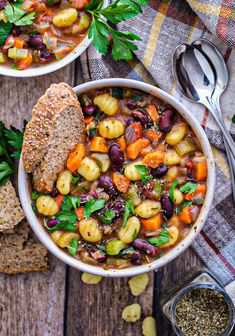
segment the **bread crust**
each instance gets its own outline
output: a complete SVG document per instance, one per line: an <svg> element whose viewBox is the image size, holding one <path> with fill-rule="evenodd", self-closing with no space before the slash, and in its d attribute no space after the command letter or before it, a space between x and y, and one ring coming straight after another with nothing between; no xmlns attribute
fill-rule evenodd
<svg viewBox="0 0 235 336"><path fill-rule="evenodd" d="M73 106L77 108L77 112L83 121L83 116L79 101L71 87L67 84L62 82L58 84L53 84L48 88L43 96L37 102L32 111L32 120L27 124L24 136L22 151L22 156L25 170L29 173L33 172L36 167L43 158L50 144L53 133L54 124L56 119L62 110L69 106Z"/></svg>

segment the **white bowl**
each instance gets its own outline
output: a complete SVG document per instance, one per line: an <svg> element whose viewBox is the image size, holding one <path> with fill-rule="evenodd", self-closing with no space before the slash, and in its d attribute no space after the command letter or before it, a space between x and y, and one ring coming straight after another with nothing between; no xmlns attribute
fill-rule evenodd
<svg viewBox="0 0 235 336"><path fill-rule="evenodd" d="M16 70L3 65L0 65L0 75L2 75L12 77L34 77L43 75L48 74L55 71L60 69L71 63L73 61L78 57L88 48L92 41L92 39L89 39L87 35L81 42L72 52L68 54L62 59L58 61L56 61L43 65L41 65L37 67L31 68L24 70ZM109 2L107 1L109 0L104 0L102 7L103 8L107 6Z"/></svg>
<svg viewBox="0 0 235 336"><path fill-rule="evenodd" d="M208 169L207 188L206 198L198 218L186 237L173 249L158 259L148 264L117 270L112 269L108 270L92 265L87 264L74 258L66 253L53 242L49 235L40 223L34 213L31 206L30 189L30 183L29 178L24 169L22 159L20 158L18 178L19 193L21 202L28 221L36 235L45 246L57 257L69 265L82 271L102 276L112 277L131 276L154 270L165 265L177 257L186 250L197 236L205 223L213 199L215 180L215 169L212 151L206 135L201 126L194 116L179 102L172 96L165 92L151 85L138 81L126 79L107 79L89 82L78 86L73 89L77 95L88 91L105 87L128 87L138 89L153 95L168 103L176 109L185 119L190 125L194 131L202 147L205 157L206 155Z"/></svg>

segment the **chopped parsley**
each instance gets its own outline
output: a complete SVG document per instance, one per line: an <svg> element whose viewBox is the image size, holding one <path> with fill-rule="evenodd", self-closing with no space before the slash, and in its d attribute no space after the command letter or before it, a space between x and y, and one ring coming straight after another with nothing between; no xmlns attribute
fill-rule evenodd
<svg viewBox="0 0 235 336"><path fill-rule="evenodd" d="M35 192L34 190L31 196L32 200L36 200L38 198L41 193L35 190Z"/></svg>
<svg viewBox="0 0 235 336"><path fill-rule="evenodd" d="M189 192L189 194L193 194L195 192L197 185L195 182L187 182L187 183L183 185L180 189L181 192L186 193L184 192Z"/></svg>
<svg viewBox="0 0 235 336"><path fill-rule="evenodd" d="M79 180L80 176L76 176L75 178L73 175L71 183L73 185L77 184L78 180Z"/></svg>
<svg viewBox="0 0 235 336"><path fill-rule="evenodd" d="M124 228L126 227L126 223L128 219L131 214L135 214L134 205L133 200L127 200L125 204L125 209L123 218L122 227Z"/></svg>
<svg viewBox="0 0 235 336"><path fill-rule="evenodd" d="M99 210L103 208L106 202L104 199L97 199L91 198L90 200L85 203L85 205L84 218L85 218L89 217L92 213Z"/></svg>
<svg viewBox="0 0 235 336"><path fill-rule="evenodd" d="M149 243L158 247L159 247L164 244L169 242L170 240L169 236L169 232L167 228L165 226L160 232L158 237L156 237L148 239L148 241Z"/></svg>
<svg viewBox="0 0 235 336"><path fill-rule="evenodd" d="M185 202L180 206L179 206L177 210L176 208L176 214L178 214L182 212L183 208L187 206L191 206L192 204L192 202L190 201L189 202Z"/></svg>
<svg viewBox="0 0 235 336"><path fill-rule="evenodd" d="M135 165L135 167L139 173L141 177L142 183L145 183L150 180L154 178L153 177L152 175L149 175L149 168L145 165Z"/></svg>
<svg viewBox="0 0 235 336"><path fill-rule="evenodd" d="M35 17L35 12L31 12L30 14L26 15L26 11L22 10L20 7L22 3L21 2L17 2L14 4L7 3L4 10L4 14L10 23L15 25L18 26L23 26L30 25L32 24Z"/></svg>
<svg viewBox="0 0 235 336"><path fill-rule="evenodd" d="M170 198L173 203L174 203L174 191L178 184L178 183L177 179L176 181L174 181L171 185L169 193Z"/></svg>
<svg viewBox="0 0 235 336"><path fill-rule="evenodd" d="M72 238L70 242L70 246L67 246L67 249L68 251L71 255L75 255L77 251L78 245L78 240L76 238Z"/></svg>
<svg viewBox="0 0 235 336"><path fill-rule="evenodd" d="M72 196L64 196L62 203L62 210L69 211L71 211L73 209L77 209L80 205L81 199L80 197Z"/></svg>
<svg viewBox="0 0 235 336"><path fill-rule="evenodd" d="M103 223L107 224L111 224L114 218L115 218L115 214L113 210L112 209L110 210L106 210L104 213L104 215L97 215L97 216Z"/></svg>

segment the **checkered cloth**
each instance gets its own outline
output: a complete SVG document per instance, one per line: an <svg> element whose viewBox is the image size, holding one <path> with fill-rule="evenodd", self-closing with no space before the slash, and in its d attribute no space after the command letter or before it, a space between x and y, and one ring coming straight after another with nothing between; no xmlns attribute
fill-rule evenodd
<svg viewBox="0 0 235 336"><path fill-rule="evenodd" d="M215 44L225 56L230 74L230 84L222 98L222 108L227 126L233 134L235 130L230 118L234 115L235 98L234 90L235 78L235 52L228 48L235 45L235 2L231 0L161 0L150 0L150 6L144 9L143 13L136 18L119 25L119 29L133 32L141 37L142 41L138 43L138 50L135 54L136 58L132 62L113 61L109 55L103 57L91 46L81 57L82 68L85 81L94 80L111 77L124 77L147 82L158 86L173 95L179 100L184 103L197 118L205 130L212 145L216 164L217 180L213 205L206 224L192 247L205 263L221 280L225 284L231 283L235 278L235 210L232 200L230 175L226 157L223 151L224 147L221 135L214 121L208 112L203 107L185 100L177 89L172 76L172 58L174 50L179 43L190 43L201 37L207 38Z"/></svg>

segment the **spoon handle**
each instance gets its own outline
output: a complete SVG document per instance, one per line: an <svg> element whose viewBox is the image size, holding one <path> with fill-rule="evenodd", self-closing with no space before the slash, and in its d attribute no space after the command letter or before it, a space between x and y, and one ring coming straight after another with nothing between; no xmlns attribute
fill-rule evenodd
<svg viewBox="0 0 235 336"><path fill-rule="evenodd" d="M234 204L235 206L235 159L233 154L227 141L225 137L223 135L223 138L227 155L228 159L229 166L230 170L231 179L232 187L232 191ZM221 117L222 119L222 113L220 107L219 96L215 101L215 106L218 113ZM227 129L225 123L224 125L225 129Z"/></svg>
<svg viewBox="0 0 235 336"><path fill-rule="evenodd" d="M211 112L216 121L220 128L225 140L226 140L227 144L229 147L232 155L235 161L235 143L225 124L219 107L217 103L215 107L214 104L210 102L208 102L207 106L208 108Z"/></svg>

